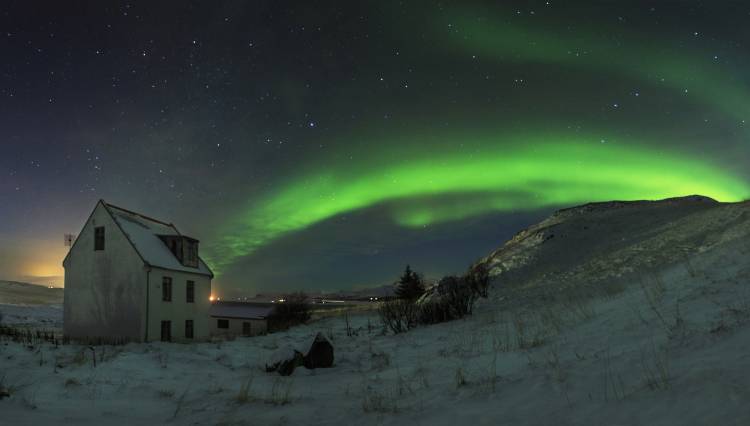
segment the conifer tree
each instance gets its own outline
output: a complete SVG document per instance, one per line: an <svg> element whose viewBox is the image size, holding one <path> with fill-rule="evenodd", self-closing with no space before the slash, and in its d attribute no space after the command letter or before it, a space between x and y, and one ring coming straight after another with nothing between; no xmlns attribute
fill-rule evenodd
<svg viewBox="0 0 750 426"><path fill-rule="evenodd" d="M403 274L399 279L395 287L395 293L398 298L405 299L418 299L425 291L422 277L410 268L410 265L407 265Z"/></svg>

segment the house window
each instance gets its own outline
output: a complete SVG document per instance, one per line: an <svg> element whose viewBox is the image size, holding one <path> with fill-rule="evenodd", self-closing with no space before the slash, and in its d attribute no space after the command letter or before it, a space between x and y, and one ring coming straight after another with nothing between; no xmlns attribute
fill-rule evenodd
<svg viewBox="0 0 750 426"><path fill-rule="evenodd" d="M193 320L186 320L185 323L185 338L193 339Z"/></svg>
<svg viewBox="0 0 750 426"><path fill-rule="evenodd" d="M217 320L217 328L222 329L228 329L229 327L229 320L225 319L221 319Z"/></svg>
<svg viewBox="0 0 750 426"><path fill-rule="evenodd" d="M189 303L194 303L194 302L195 288L194 290L195 285L194 281L187 281L186 284L186 302Z"/></svg>
<svg viewBox="0 0 750 426"><path fill-rule="evenodd" d="M161 321L161 341L163 341L167 342L171 341L171 321L165 320L167 321Z"/></svg>
<svg viewBox="0 0 750 426"><path fill-rule="evenodd" d="M162 284L162 300L165 301L171 301L172 299L172 278L170 277L163 277Z"/></svg>
<svg viewBox="0 0 750 426"><path fill-rule="evenodd" d="M104 250L105 248L105 227L101 226L103 227L95 227L95 239L94 250L97 251Z"/></svg>
<svg viewBox="0 0 750 426"><path fill-rule="evenodd" d="M184 260L184 265L191 267L198 267L198 243L195 241L186 240L187 245L186 256Z"/></svg>

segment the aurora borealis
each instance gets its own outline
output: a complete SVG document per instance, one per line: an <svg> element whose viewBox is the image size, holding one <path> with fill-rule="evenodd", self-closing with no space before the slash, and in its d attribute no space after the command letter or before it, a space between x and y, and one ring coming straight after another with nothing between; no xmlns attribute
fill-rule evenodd
<svg viewBox="0 0 750 426"><path fill-rule="evenodd" d="M682 158L672 153L658 153L636 146L613 146L591 140L587 143L550 134L533 137L508 138L485 136L480 146L489 146L495 149L473 151L469 154L450 152L433 153L427 159L421 154L397 164L374 160L352 167L332 168L322 173L305 176L261 199L241 215L238 225L232 226L232 235L221 239L213 249L217 254L209 259L217 270L239 258L247 255L281 235L299 230L337 215L381 203L394 203L389 209L395 223L401 226L425 226L494 211L520 211L594 201L656 199L693 194L703 194L722 201L742 201L750 192L750 185L699 159ZM445 195L456 195L446 201L428 202L419 198Z"/></svg>
<svg viewBox="0 0 750 426"><path fill-rule="evenodd" d="M505 2L496 5L464 2L295 3L225 2L174 5L141 3L37 8L20 4L6 7L0 41L7 58L0 80L0 120L3 130L0 194L0 278L61 284L62 233L76 233L99 198L172 222L201 241L201 255L218 273L214 284L225 293L241 295L297 289L325 291L388 284L407 262L430 277L459 271L521 229L559 208L592 201L650 199L699 194L730 202L750 198L750 135L746 123L750 107L748 11L739 4L624 2Z"/></svg>

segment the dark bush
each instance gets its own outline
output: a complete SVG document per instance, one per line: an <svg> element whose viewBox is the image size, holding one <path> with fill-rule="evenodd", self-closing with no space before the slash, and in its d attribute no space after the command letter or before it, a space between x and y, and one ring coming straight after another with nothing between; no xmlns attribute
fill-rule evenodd
<svg viewBox="0 0 750 426"><path fill-rule="evenodd" d="M459 319L472 313L474 302L476 301L477 295L474 290L467 281L466 277L447 276L440 280L435 289L435 294L428 300L423 301L420 305L420 323L431 324Z"/></svg>
<svg viewBox="0 0 750 426"><path fill-rule="evenodd" d="M382 322L384 327L396 334L407 331L417 325L419 317L419 311L418 306L413 300L403 299L397 299L380 303L378 307L378 313Z"/></svg>
<svg viewBox="0 0 750 426"><path fill-rule="evenodd" d="M464 278L467 284L474 292L478 297L487 298L490 283L489 268L485 263L480 263L469 268Z"/></svg>
<svg viewBox="0 0 750 426"><path fill-rule="evenodd" d="M425 293L421 277L412 271L408 265L396 288L396 294L400 299L382 303L377 310L385 328L397 334L407 331L419 324L434 324L459 319L472 314L474 304L479 296L487 299L490 281L489 269L483 262L471 267L463 277L447 276L441 279L436 286Z"/></svg>
<svg viewBox="0 0 750 426"><path fill-rule="evenodd" d="M283 330L295 325L301 324L307 322L311 316L311 311L309 298L305 292L295 292L283 296L284 302L280 302L275 305L274 310L269 319L269 327L273 330Z"/></svg>

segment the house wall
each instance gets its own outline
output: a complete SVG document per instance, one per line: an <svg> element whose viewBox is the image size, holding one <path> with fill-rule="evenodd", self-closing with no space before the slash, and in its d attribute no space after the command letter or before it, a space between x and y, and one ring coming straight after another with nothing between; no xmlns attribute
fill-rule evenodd
<svg viewBox="0 0 750 426"><path fill-rule="evenodd" d="M145 304L146 272L140 258L102 204L98 203L90 218L84 226L64 263L65 271L65 282L63 320L63 334L75 339L90 338L122 338L142 340L145 330ZM101 251L94 251L94 227L105 226L105 249Z"/></svg>
<svg viewBox="0 0 750 426"><path fill-rule="evenodd" d="M157 341L161 339L161 321L166 320L171 321L171 333L172 341L185 341L185 320L193 320L194 334L193 340L206 340L209 336L209 313L211 289L211 278L207 276L178 271L167 270L153 267L149 274L149 287L148 340ZM162 287L163 277L172 277L172 301L162 301ZM194 303L186 303L186 288L188 279L195 282Z"/></svg>
<svg viewBox="0 0 750 426"><path fill-rule="evenodd" d="M267 320L263 319L243 319L219 317L210 317L210 332L212 336L243 336L243 322L251 322L251 336L253 336L267 333ZM222 329L218 328L218 319L225 319L229 321L229 329Z"/></svg>

